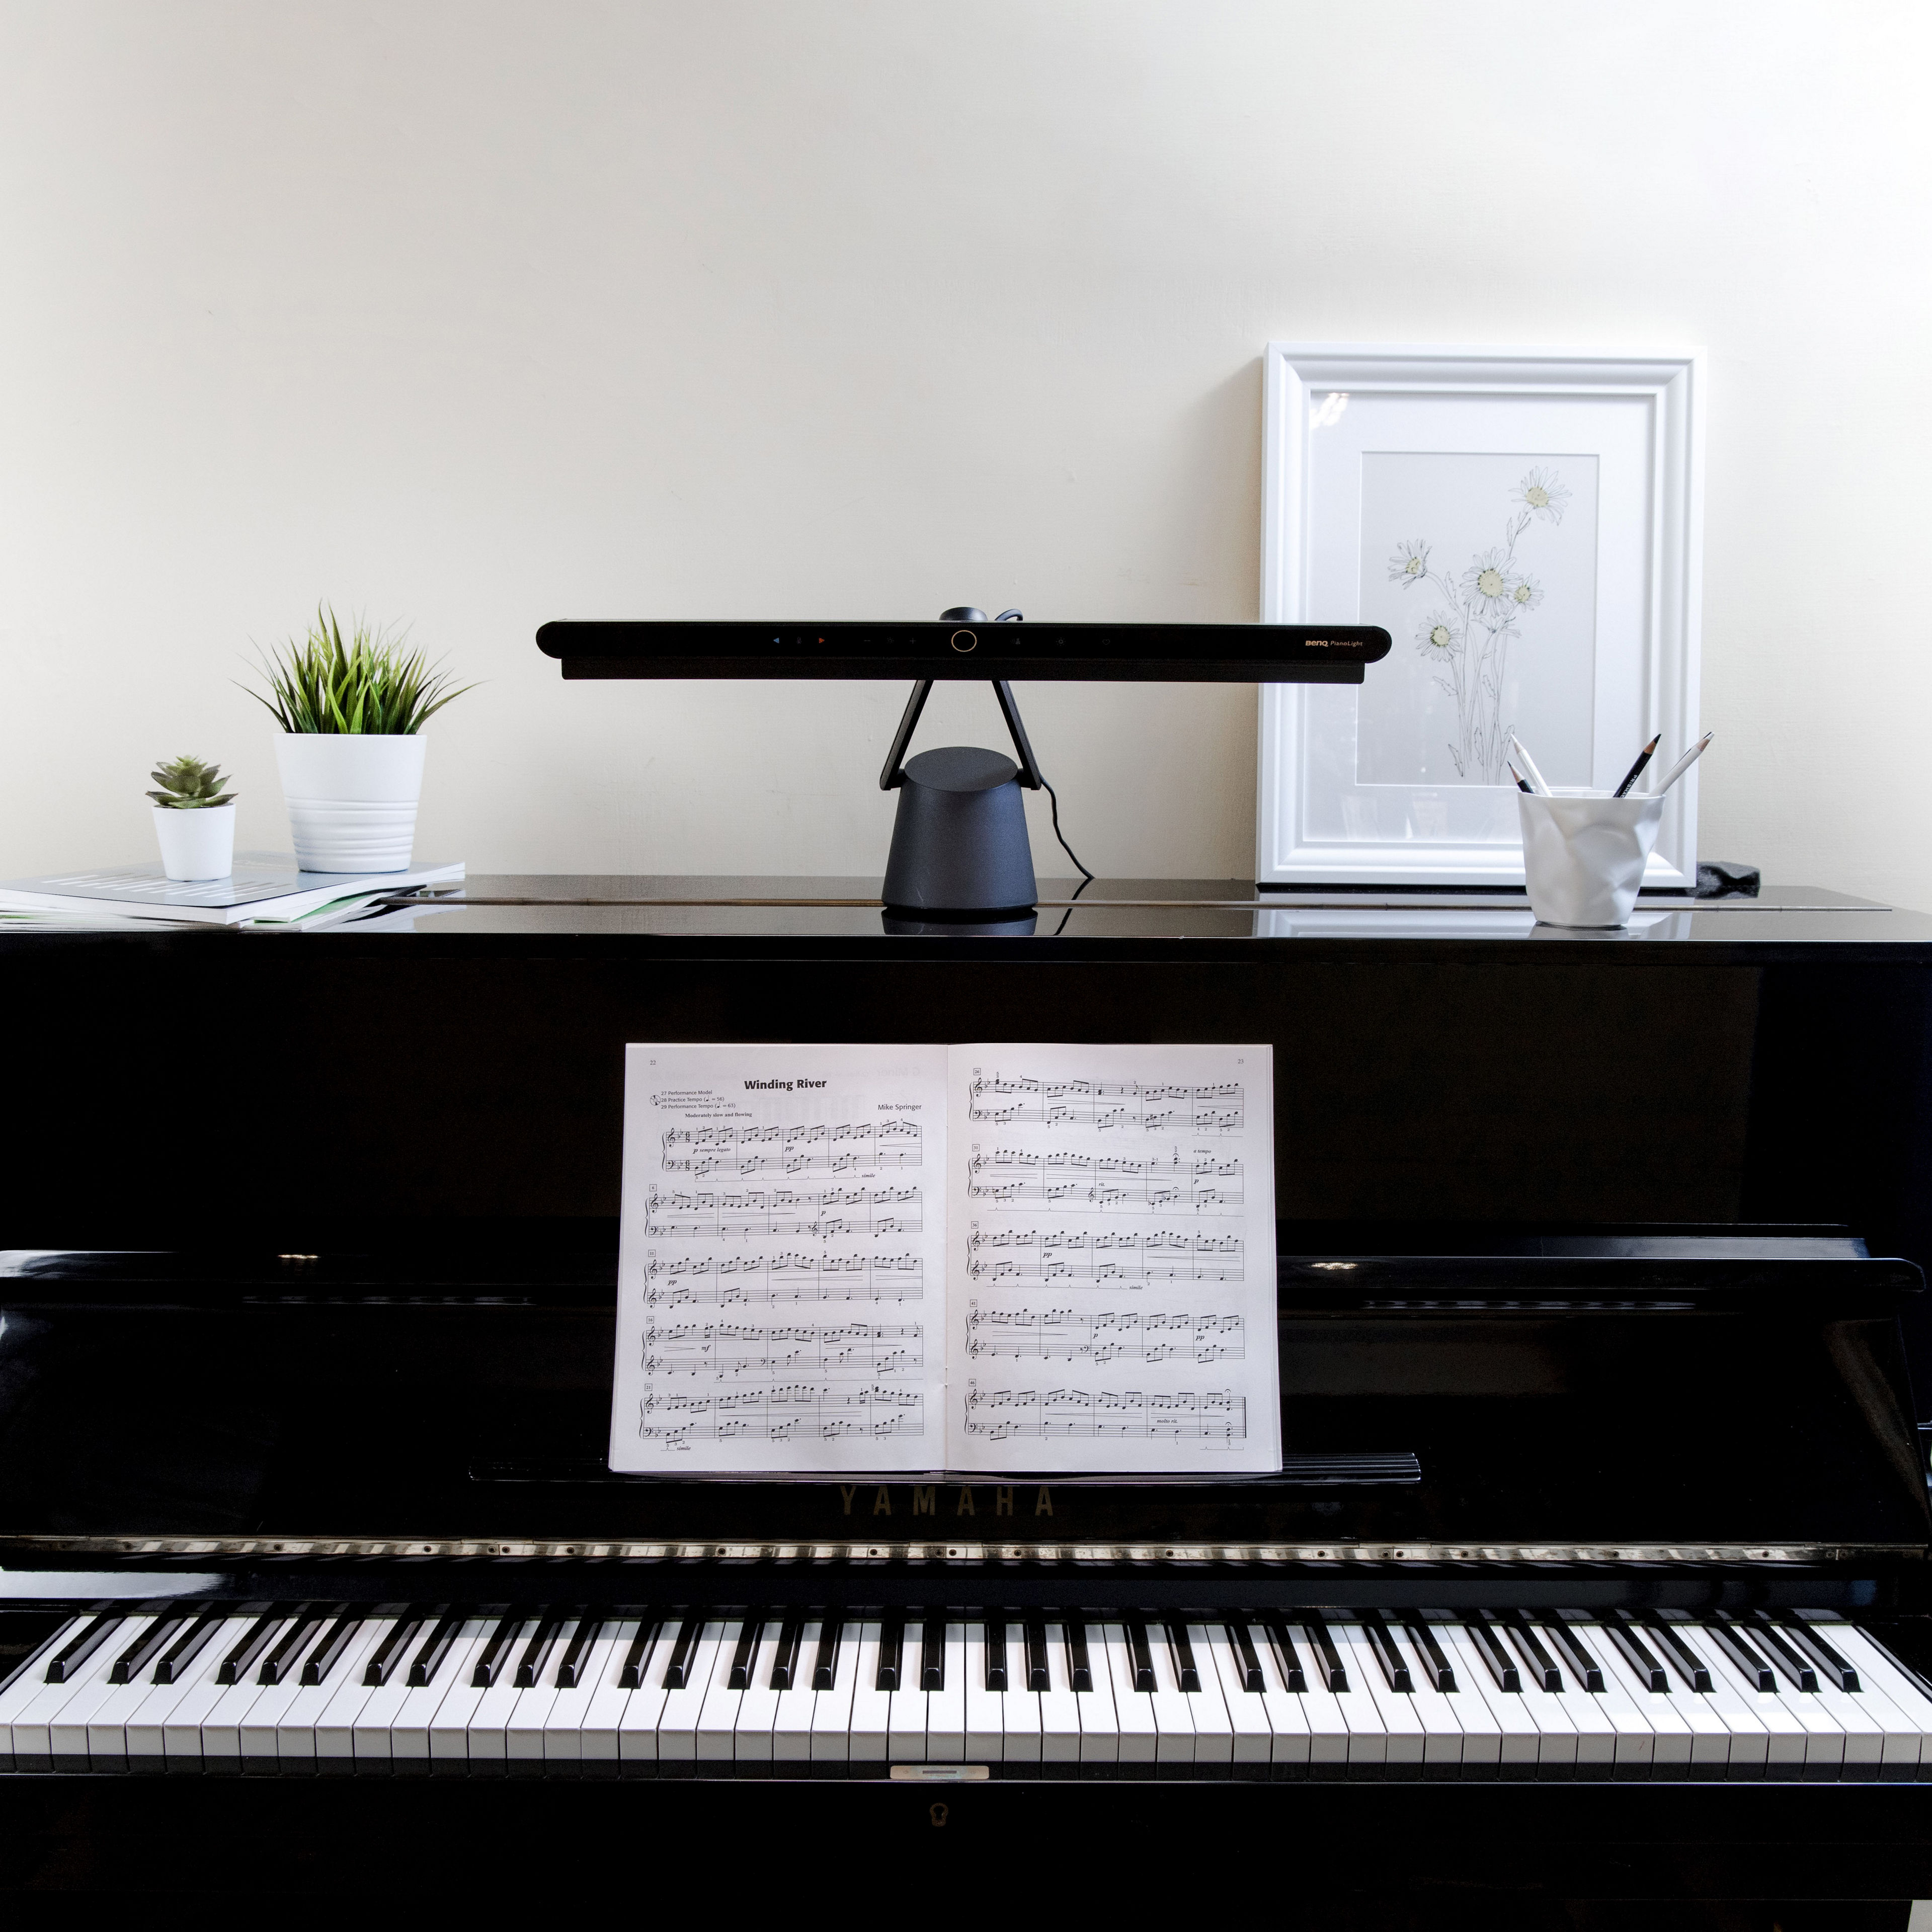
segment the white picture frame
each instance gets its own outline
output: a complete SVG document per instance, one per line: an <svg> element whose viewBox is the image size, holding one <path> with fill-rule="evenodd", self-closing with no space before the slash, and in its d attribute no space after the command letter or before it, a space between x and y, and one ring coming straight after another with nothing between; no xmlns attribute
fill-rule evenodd
<svg viewBox="0 0 1932 1932"><path fill-rule="evenodd" d="M1262 687L1256 834L1258 886L1520 890L1524 875L1510 781L1488 782L1486 759L1515 723L1550 784L1615 787L1642 743L1660 731L1656 772L1698 734L1705 359L1702 350L1648 352L1272 342L1265 354L1262 620L1275 622L1389 623L1394 647L1360 686L1273 685ZM1644 890L1688 892L1696 884L1696 768L1671 790ZM1547 595L1533 566L1538 554L1556 566ZM1489 590L1526 608L1484 602ZM1486 530L1496 544L1472 550Z"/></svg>

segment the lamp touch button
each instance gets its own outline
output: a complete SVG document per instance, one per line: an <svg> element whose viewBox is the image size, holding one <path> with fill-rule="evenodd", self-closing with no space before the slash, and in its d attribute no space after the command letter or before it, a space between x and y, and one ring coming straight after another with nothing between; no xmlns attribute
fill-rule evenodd
<svg viewBox="0 0 1932 1932"><path fill-rule="evenodd" d="M979 640L975 632L969 629L959 629L952 634L950 639L951 646L955 651L964 653L973 651L976 647Z"/></svg>

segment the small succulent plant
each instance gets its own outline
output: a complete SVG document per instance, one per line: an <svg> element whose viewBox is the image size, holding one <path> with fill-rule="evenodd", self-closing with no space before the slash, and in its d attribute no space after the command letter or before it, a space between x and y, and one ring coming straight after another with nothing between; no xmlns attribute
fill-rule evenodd
<svg viewBox="0 0 1932 1932"><path fill-rule="evenodd" d="M182 809L203 808L231 803L235 795L221 790L226 781L217 766L191 757L182 757L158 766L150 775L160 788L146 794L160 807Z"/></svg>

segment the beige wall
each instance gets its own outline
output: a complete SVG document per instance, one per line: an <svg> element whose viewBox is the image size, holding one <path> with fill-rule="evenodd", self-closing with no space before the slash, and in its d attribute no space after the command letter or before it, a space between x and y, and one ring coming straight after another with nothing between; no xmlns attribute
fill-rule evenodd
<svg viewBox="0 0 1932 1932"><path fill-rule="evenodd" d="M1712 357L1703 711L1721 736L1705 769L1703 850L1932 907L1924 718L1932 688L1927 248L1932 8L1848 0L0 0L0 875L148 854L144 773L155 756L193 750L238 775L244 844L284 844L267 722L233 686L250 645L298 627L316 598L413 622L416 637L485 684L434 724L422 850L490 869L876 871L890 829L875 773L903 694L888 686L563 686L530 637L559 615L922 616L958 600L1070 618L1244 620L1257 610L1260 347L1270 338L1708 346ZM1022 696L1077 848L1104 872L1240 874L1252 862L1255 698L1249 688L1032 686ZM961 686L936 700L922 743L998 737L989 694Z"/></svg>

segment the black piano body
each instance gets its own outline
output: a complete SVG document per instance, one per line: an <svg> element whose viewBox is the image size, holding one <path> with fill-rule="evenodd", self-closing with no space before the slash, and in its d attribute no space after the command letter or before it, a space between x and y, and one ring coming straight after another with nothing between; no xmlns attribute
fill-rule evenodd
<svg viewBox="0 0 1932 1932"><path fill-rule="evenodd" d="M1734 1627L1763 1659L1840 1620L1912 1684L1932 1671L1926 1484L1909 1354L1920 1322L1925 1029L1932 922L1842 906L1671 914L1677 936L1622 945L1283 928L1251 911L1101 904L1035 940L887 940L863 908L483 908L424 916L414 932L0 938L17 1049L0 1312L0 1625L9 1670L46 1671L56 1634L142 1615L186 1631L215 1608L346 1625L452 1616L633 1626L1030 1628L1394 1634L1417 1663L1412 1624L1555 1645L1624 1620L1654 1648ZM1236 1484L663 1483L608 1472L620 1047L632 1038L946 1038L1272 1039L1278 1068L1284 1472ZM422 1886L460 1863L486 1888L542 1882L554 1837L620 1880L634 1834L750 1830L776 1854L862 1834L880 1858L935 1872L964 1849L1016 1870L1060 1843L1277 1838L1334 1848L1294 1872L1298 1898L1531 1910L1566 1898L1892 1900L1932 1894L1932 1836L1916 1763L1804 1768L1202 1761L928 1765L736 1760L414 1768L356 1761L140 1765L112 1755L0 1774L0 1883L99 1884L214 1832L242 1879Z"/></svg>

